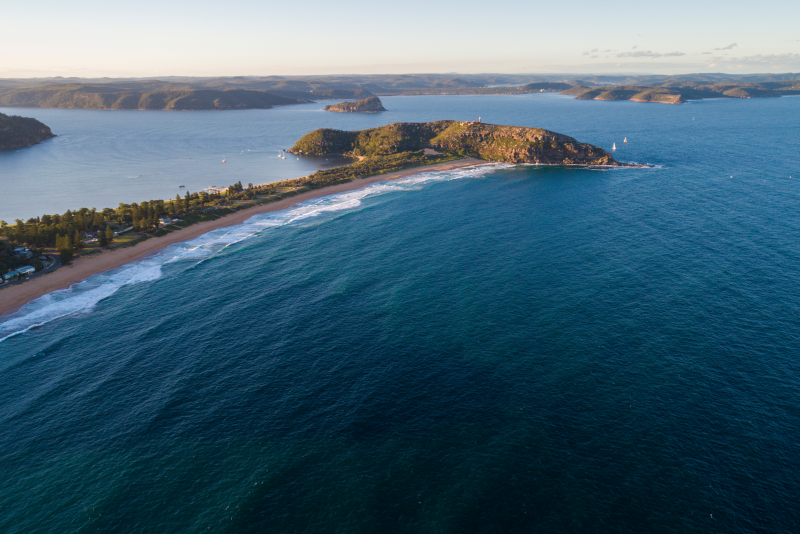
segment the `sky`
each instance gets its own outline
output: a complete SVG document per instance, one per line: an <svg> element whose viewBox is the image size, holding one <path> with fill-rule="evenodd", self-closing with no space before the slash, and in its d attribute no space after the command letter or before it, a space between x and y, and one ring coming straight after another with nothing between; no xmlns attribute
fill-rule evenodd
<svg viewBox="0 0 800 534"><path fill-rule="evenodd" d="M450 72L469 73L677 74L701 72L753 73L800 72L800 1L716 2L676 0L672 2L591 1L433 1L405 0L401 2L331 1L276 2L272 1L142 0L130 3L87 0L26 2L6 0L0 12L0 79L56 76L107 77L205 76L426 73Z"/></svg>

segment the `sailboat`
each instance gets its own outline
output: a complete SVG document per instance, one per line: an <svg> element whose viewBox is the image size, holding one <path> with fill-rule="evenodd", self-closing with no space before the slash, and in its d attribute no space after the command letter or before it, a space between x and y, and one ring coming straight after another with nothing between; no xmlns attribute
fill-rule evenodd
<svg viewBox="0 0 800 534"><path fill-rule="evenodd" d="M627 137L625 137L623 142L626 143L627 143Z"/></svg>
<svg viewBox="0 0 800 534"><path fill-rule="evenodd" d="M612 148L612 151L615 151L616 150L616 146L614 142Z"/></svg>
<svg viewBox="0 0 800 534"><path fill-rule="evenodd" d="M223 155L222 163L226 163L226 160L224 156Z"/></svg>

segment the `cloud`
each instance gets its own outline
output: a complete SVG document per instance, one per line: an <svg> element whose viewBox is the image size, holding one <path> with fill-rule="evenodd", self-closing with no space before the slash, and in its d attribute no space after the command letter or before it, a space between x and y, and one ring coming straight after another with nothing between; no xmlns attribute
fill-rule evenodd
<svg viewBox="0 0 800 534"><path fill-rule="evenodd" d="M594 59L600 57L597 55L592 55L594 56L590 56L590 59Z"/></svg>
<svg viewBox="0 0 800 534"><path fill-rule="evenodd" d="M603 51L604 53L611 52L611 49L607 49L609 50L605 50Z"/></svg>
<svg viewBox="0 0 800 534"><path fill-rule="evenodd" d="M598 49L596 48L594 49L592 49L591 52L593 53L598 52Z"/></svg>
<svg viewBox="0 0 800 534"><path fill-rule="evenodd" d="M733 43L729 45L724 47L718 48L713 49L715 50L730 50L734 48L738 47L737 43Z"/></svg>
<svg viewBox="0 0 800 534"><path fill-rule="evenodd" d="M710 52L704 52L700 54L704 55L709 55L713 53Z"/></svg>
<svg viewBox="0 0 800 534"><path fill-rule="evenodd" d="M800 54L796 53L785 53L781 54L760 54L751 56L735 57L715 57L711 58L712 63L708 67L716 66L723 64L730 67L741 68L748 66L753 66L779 68L800 68Z"/></svg>
<svg viewBox="0 0 800 534"><path fill-rule="evenodd" d="M638 48L638 44L637 46L633 46L632 49L634 49Z"/></svg>
<svg viewBox="0 0 800 534"><path fill-rule="evenodd" d="M685 53L677 51L663 54L654 52L650 50L640 50L635 52L625 52L616 54L616 57L623 58L648 58L671 57L675 57L687 55Z"/></svg>
<svg viewBox="0 0 800 534"><path fill-rule="evenodd" d="M590 52L583 52L582 55L589 55Z"/></svg>

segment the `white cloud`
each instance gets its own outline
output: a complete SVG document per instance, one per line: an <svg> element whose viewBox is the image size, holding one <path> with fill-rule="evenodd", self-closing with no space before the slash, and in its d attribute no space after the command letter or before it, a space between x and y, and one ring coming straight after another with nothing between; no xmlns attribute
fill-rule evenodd
<svg viewBox="0 0 800 534"><path fill-rule="evenodd" d="M676 51L677 52L663 53L657 53L650 50L640 50L635 52L625 52L616 54L616 57L623 58L648 58L671 57L675 57L687 55L685 53Z"/></svg>
<svg viewBox="0 0 800 534"><path fill-rule="evenodd" d="M590 59L594 59L600 57L597 55L594 55L590 56Z"/></svg>
<svg viewBox="0 0 800 534"><path fill-rule="evenodd" d="M593 53L598 52L598 49L596 48L594 49L592 49L591 52Z"/></svg>
<svg viewBox="0 0 800 534"><path fill-rule="evenodd" d="M733 43L729 45L724 47L718 48L713 49L715 50L730 50L734 48L738 47L737 43Z"/></svg>
<svg viewBox="0 0 800 534"><path fill-rule="evenodd" d="M737 57L715 57L711 58L712 62L709 67L717 66L721 64L727 67L740 68L751 66L778 68L789 68L793 69L800 68L800 54L796 53L784 53L782 54L761 54L749 56Z"/></svg>

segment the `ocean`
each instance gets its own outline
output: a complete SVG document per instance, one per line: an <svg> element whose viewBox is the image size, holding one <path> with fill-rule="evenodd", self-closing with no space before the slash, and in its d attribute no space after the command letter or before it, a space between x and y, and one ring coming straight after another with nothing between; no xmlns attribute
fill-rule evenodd
<svg viewBox="0 0 800 534"><path fill-rule="evenodd" d="M800 288L800 131L798 98L701 101L678 106L573 100L556 94L524 96L384 98L387 114L364 116L321 114L311 106L252 112L185 113L28 110L71 143L70 120L76 131L143 131L148 117L169 123L180 139L167 141L159 128L141 150L169 160L169 144L199 155L214 143L187 125L207 116L216 139L232 138L239 123L244 140L277 139L248 164L254 180L284 173L275 148L316 127L360 128L396 121L481 118L486 122L544 127L608 149L615 142L617 159L653 164L651 168L609 170L493 165L418 175L304 203L214 232L45 297L0 320L0 532L52 532L794 532L800 530ZM55 169L61 137L30 149L45 154L43 169ZM0 156L12 168L35 165L35 157L16 152ZM64 181L83 167L65 155L64 169L46 179ZM98 159L118 161L112 145L97 145ZM209 170L200 182L234 180ZM78 192L42 202L80 201ZM102 180L102 173L86 173L80 179Z"/></svg>

